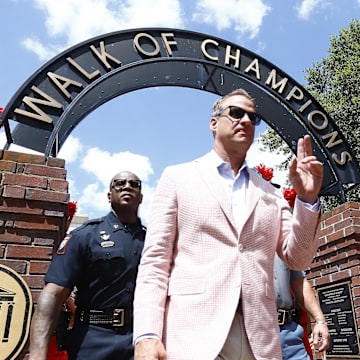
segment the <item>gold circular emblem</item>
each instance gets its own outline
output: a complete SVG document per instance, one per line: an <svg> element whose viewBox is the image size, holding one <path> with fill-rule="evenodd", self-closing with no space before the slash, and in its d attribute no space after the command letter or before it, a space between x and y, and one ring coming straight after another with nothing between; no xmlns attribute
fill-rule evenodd
<svg viewBox="0 0 360 360"><path fill-rule="evenodd" d="M8 360L16 359L26 343L28 337L32 312L32 298L30 290L25 281L15 271L10 268L0 264L0 349L1 359Z"/></svg>

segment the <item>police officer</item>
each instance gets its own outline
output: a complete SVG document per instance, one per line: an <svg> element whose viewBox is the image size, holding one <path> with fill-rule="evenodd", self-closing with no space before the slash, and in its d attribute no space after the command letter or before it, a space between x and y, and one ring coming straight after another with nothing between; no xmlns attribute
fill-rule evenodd
<svg viewBox="0 0 360 360"><path fill-rule="evenodd" d="M299 322L295 312L294 303L291 292L295 299L302 309L307 312L314 321L313 336L314 334L314 343L317 351L321 352L326 350L330 344L330 336L325 317L319 304L315 296L313 289L307 280L303 271L298 271L290 270L286 264L275 254L274 265L274 286L278 316L282 355L282 360L310 360L311 356L308 353L307 347L303 340L308 341L304 336L304 329Z"/></svg>
<svg viewBox="0 0 360 360"><path fill-rule="evenodd" d="M30 360L47 360L48 346L63 305L75 286L77 290L75 323L73 329L66 331L65 345L70 359L133 359L132 330L132 311L134 290L138 267L145 237L145 229L138 216L138 208L142 201L141 182L136 175L128 171L121 171L112 178L108 194L111 210L106 216L88 221L67 235L60 245L45 277L46 284L39 297L31 325L30 342Z"/></svg>

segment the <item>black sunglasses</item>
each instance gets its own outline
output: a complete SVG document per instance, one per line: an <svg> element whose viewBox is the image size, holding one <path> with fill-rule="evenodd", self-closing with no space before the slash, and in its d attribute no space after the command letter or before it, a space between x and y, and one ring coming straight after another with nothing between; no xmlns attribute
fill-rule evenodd
<svg viewBox="0 0 360 360"><path fill-rule="evenodd" d="M244 116L246 114L247 114L251 122L254 126L256 126L260 124L261 120L256 113L252 112L249 112L237 106L227 106L227 107L220 111L217 116L226 116L229 120L233 122L237 122L241 120ZM229 109L229 114L223 114L221 113L228 109Z"/></svg>
<svg viewBox="0 0 360 360"><path fill-rule="evenodd" d="M122 189L128 183L130 186L131 187L136 189L141 188L141 181L139 180L134 180L120 179L117 179L113 180L112 188L118 191Z"/></svg>

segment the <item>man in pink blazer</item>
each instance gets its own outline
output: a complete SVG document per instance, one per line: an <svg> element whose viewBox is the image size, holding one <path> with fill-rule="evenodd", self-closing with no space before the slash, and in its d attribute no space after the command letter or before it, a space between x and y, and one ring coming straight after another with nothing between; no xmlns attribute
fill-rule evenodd
<svg viewBox="0 0 360 360"><path fill-rule="evenodd" d="M281 360L281 355L278 323L274 295L273 278L273 264L275 252L293 269L305 269L310 265L318 245L320 210L318 195L322 183L323 171L322 165L312 154L311 138L307 135L298 141L297 155L289 165L289 178L297 193L293 215L281 192L252 169L248 168L245 159L254 138L255 127L260 121L256 115L256 105L244 90L237 89L214 103L210 125L214 138L214 149L203 157L192 162L166 168L161 177L154 197L143 254L139 268L134 303L134 326L135 360L211 360L215 359L236 360Z"/></svg>

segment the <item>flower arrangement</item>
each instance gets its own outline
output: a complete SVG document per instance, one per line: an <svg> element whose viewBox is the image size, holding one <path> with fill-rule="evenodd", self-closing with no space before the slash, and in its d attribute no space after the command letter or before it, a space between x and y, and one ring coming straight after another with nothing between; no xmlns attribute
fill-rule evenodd
<svg viewBox="0 0 360 360"><path fill-rule="evenodd" d="M77 202L70 201L68 204L68 217L71 217L72 218L75 214L77 210Z"/></svg>
<svg viewBox="0 0 360 360"><path fill-rule="evenodd" d="M293 188L287 188L283 190L283 193L284 197L288 202L291 208L295 207L294 206L296 195L296 190Z"/></svg>
<svg viewBox="0 0 360 360"><path fill-rule="evenodd" d="M284 198L288 201L290 207L293 208L294 206L296 195L296 190L293 188L285 188L283 191ZM260 164L260 165L254 167L261 173L265 180L270 181L273 177L273 168L267 168L264 164Z"/></svg>
<svg viewBox="0 0 360 360"><path fill-rule="evenodd" d="M69 201L68 206L68 214L66 226L66 232L67 232L70 226L72 220L77 210L77 202Z"/></svg>
<svg viewBox="0 0 360 360"><path fill-rule="evenodd" d="M260 165L254 167L262 174L262 176L266 179L264 180L270 181L273 177L273 168L267 168L264 164L260 164Z"/></svg>

